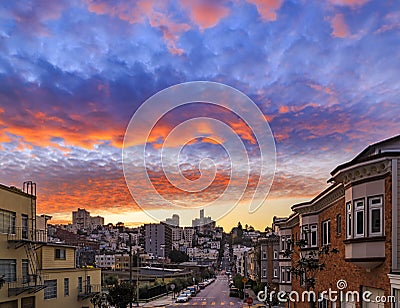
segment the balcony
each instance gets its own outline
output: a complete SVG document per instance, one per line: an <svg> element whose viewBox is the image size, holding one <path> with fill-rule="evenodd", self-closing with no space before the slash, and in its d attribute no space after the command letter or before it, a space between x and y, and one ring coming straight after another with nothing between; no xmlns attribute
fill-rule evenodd
<svg viewBox="0 0 400 308"><path fill-rule="evenodd" d="M8 294L9 297L16 296L24 293L31 294L35 293L45 288L46 287L43 283L39 281L38 277L35 275L29 275L29 276L21 278L17 278L16 280L11 282L7 282Z"/></svg>
<svg viewBox="0 0 400 308"><path fill-rule="evenodd" d="M89 285L84 285L82 289L78 289L78 300L83 300L91 297L101 292L102 291L102 287L101 284L91 284Z"/></svg>
<svg viewBox="0 0 400 308"><path fill-rule="evenodd" d="M351 262L360 267L368 269L372 269L378 266L384 262L386 257L385 254L385 239L384 235L379 237L360 238L354 239L349 239L344 241L345 247L345 262Z"/></svg>
<svg viewBox="0 0 400 308"><path fill-rule="evenodd" d="M34 230L21 227L14 227L16 228L11 228L11 229L7 235L7 240L11 242L28 242L43 243L47 242L47 232L44 230Z"/></svg>

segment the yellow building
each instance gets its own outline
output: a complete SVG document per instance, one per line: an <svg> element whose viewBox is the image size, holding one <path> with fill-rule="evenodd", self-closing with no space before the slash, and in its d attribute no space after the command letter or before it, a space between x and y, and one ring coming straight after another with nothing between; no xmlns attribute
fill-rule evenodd
<svg viewBox="0 0 400 308"><path fill-rule="evenodd" d="M75 267L75 247L47 242L47 220L52 218L44 215L36 216L36 184L31 182L25 182L22 190L14 187L8 187L0 184L0 308L51 308L93 307L89 300L93 295L101 291L101 269L84 269Z"/></svg>

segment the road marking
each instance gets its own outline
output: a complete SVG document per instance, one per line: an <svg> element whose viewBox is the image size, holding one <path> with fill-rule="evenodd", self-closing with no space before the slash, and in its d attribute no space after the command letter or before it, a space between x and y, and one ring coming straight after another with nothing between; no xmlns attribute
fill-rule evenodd
<svg viewBox="0 0 400 308"><path fill-rule="evenodd" d="M234 306L234 302L230 302L230 306Z"/></svg>
<svg viewBox="0 0 400 308"><path fill-rule="evenodd" d="M206 300L205 302L204 300L202 303L203 306L207 304Z"/></svg>
<svg viewBox="0 0 400 308"><path fill-rule="evenodd" d="M212 303L211 301L211 306L215 306L216 302L214 300Z"/></svg>
<svg viewBox="0 0 400 308"><path fill-rule="evenodd" d="M221 302L220 305L223 306L225 305L225 302Z"/></svg>
<svg viewBox="0 0 400 308"><path fill-rule="evenodd" d="M193 305L194 306L198 305L198 302L193 302L192 306Z"/></svg>

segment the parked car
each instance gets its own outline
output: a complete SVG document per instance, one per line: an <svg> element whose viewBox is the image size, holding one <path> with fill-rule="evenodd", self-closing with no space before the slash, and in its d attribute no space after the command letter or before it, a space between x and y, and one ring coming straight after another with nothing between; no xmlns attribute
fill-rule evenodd
<svg viewBox="0 0 400 308"><path fill-rule="evenodd" d="M187 289L181 292L183 293L180 294L186 294L190 299L192 296L192 292L189 290Z"/></svg>
<svg viewBox="0 0 400 308"><path fill-rule="evenodd" d="M230 289L229 296L232 297L238 297L240 296L239 291L239 289L235 287L231 287Z"/></svg>
<svg viewBox="0 0 400 308"><path fill-rule="evenodd" d="M181 294L177 297L175 302L180 303L188 302L189 300L189 298L187 294L183 293Z"/></svg>
<svg viewBox="0 0 400 308"><path fill-rule="evenodd" d="M204 282L200 282L198 285L200 289L204 289L206 285Z"/></svg>

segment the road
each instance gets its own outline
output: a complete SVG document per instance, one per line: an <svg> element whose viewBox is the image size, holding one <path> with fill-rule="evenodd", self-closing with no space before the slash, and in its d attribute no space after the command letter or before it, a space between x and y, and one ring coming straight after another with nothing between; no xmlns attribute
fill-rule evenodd
<svg viewBox="0 0 400 308"><path fill-rule="evenodd" d="M229 297L228 279L225 275L221 275L217 277L214 283L209 285L195 296L196 297L191 298L189 302L183 303L175 303L171 305L174 306L197 307L201 306L205 308L210 307L216 308L217 307L244 307L241 301L239 298Z"/></svg>

